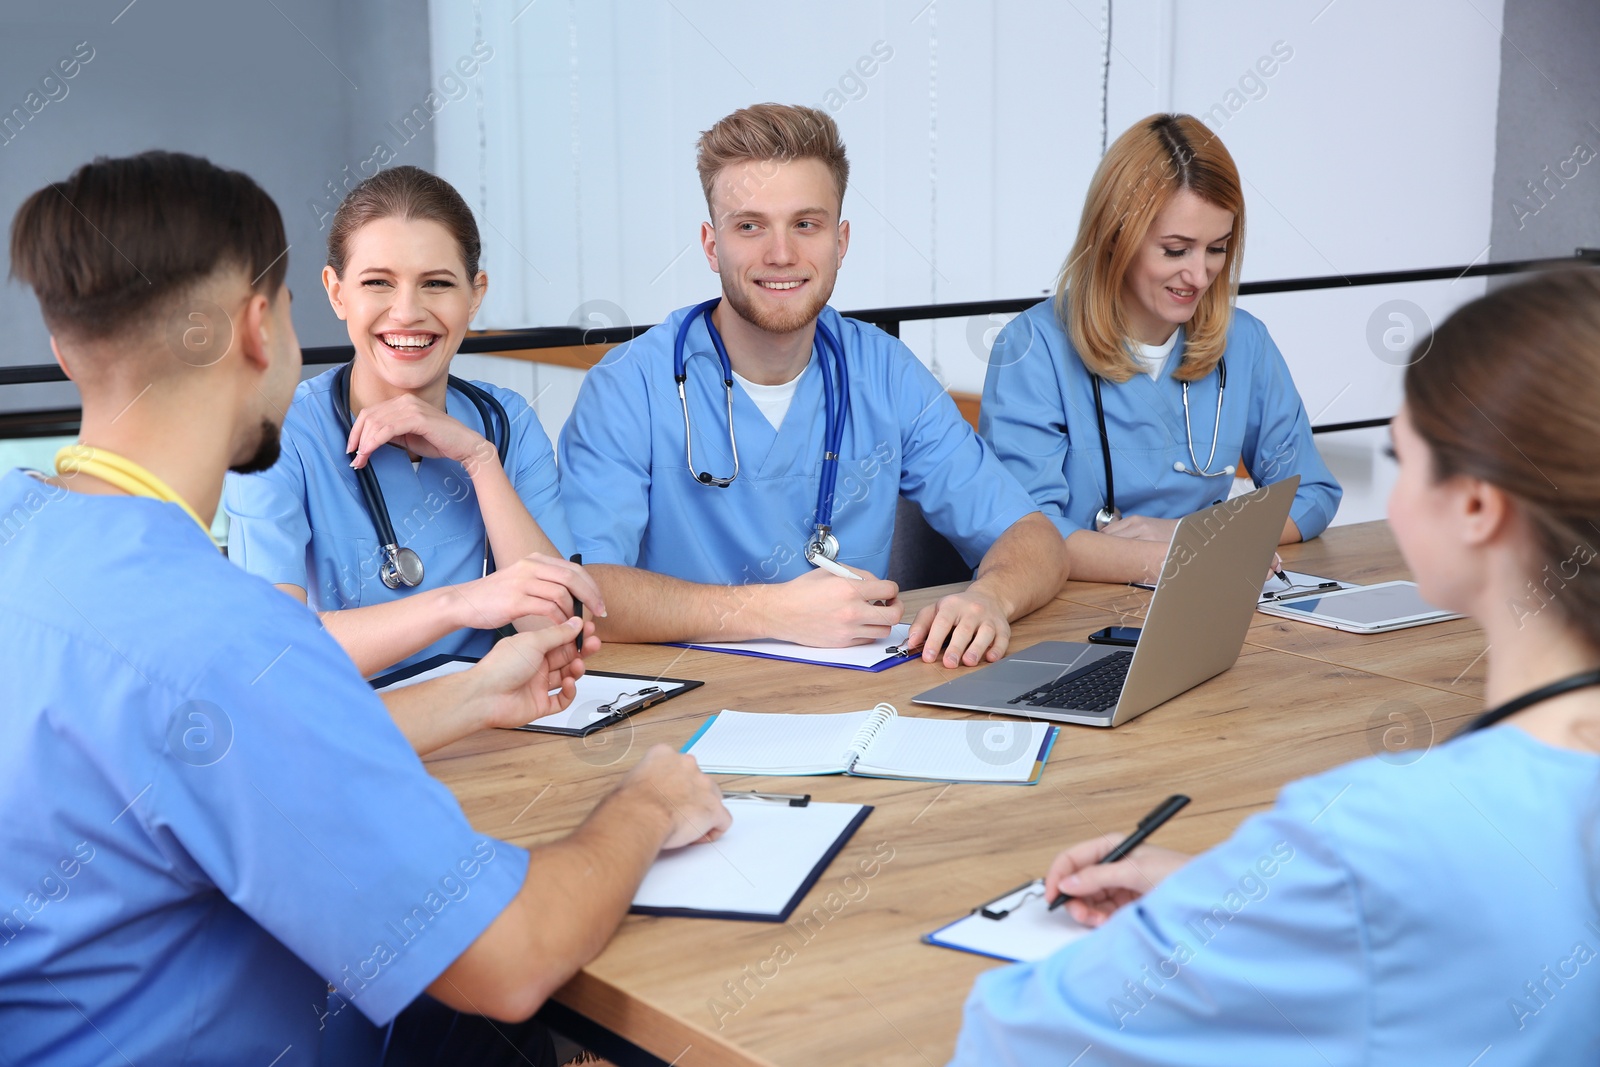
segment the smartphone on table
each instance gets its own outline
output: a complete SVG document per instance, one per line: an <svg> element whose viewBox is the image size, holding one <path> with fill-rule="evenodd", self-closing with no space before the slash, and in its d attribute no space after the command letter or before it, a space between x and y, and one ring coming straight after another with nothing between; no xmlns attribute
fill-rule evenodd
<svg viewBox="0 0 1600 1067"><path fill-rule="evenodd" d="M1140 627L1116 626L1109 626L1088 635L1088 643L1132 647L1136 645L1141 631Z"/></svg>

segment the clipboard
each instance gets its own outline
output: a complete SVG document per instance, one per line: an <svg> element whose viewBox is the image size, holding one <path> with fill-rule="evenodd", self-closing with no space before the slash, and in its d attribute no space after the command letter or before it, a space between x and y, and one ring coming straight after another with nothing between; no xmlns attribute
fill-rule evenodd
<svg viewBox="0 0 1600 1067"><path fill-rule="evenodd" d="M785 923L874 809L870 805L812 802L796 805L789 797L724 794L734 820L727 833L716 841L692 845L659 855L636 892L630 910L632 914Z"/></svg>
<svg viewBox="0 0 1600 1067"><path fill-rule="evenodd" d="M1318 575L1286 569L1284 573L1290 584L1287 588L1275 577L1268 579L1264 582L1258 605L1263 607L1292 600L1318 596L1341 589L1358 588L1355 584L1328 578Z"/></svg>
<svg viewBox="0 0 1600 1067"><path fill-rule="evenodd" d="M970 953L1007 962L1030 962L1048 957L1061 948L1091 933L1093 929L1076 922L1064 908L1051 912L1046 901L1043 879L1033 879L975 908L968 915L924 936L923 943Z"/></svg>
<svg viewBox="0 0 1600 1067"><path fill-rule="evenodd" d="M639 676L600 671L587 671L578 681L578 695L568 709L512 729L574 737L584 737L622 721L630 716L702 686L703 681L662 677ZM475 658L441 654L373 679L369 683L375 691L399 688L468 669L477 662Z"/></svg>
<svg viewBox="0 0 1600 1067"><path fill-rule="evenodd" d="M746 642L667 642L670 646L702 651L716 652L876 673L920 658L921 649L908 649L905 644L910 630L909 624L902 623L893 627L888 637L872 643L832 649L809 647L775 639L763 639Z"/></svg>

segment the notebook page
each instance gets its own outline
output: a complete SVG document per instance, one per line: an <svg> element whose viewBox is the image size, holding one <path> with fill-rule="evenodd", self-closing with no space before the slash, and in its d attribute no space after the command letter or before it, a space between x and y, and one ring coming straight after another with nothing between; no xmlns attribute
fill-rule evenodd
<svg viewBox="0 0 1600 1067"><path fill-rule="evenodd" d="M1043 896L1043 882L1035 882L1038 892L1002 919L994 920L975 913L928 936L932 943L1016 961L1033 961L1043 959L1064 946L1088 934L1092 930L1074 921L1065 906L1051 913Z"/></svg>
<svg viewBox="0 0 1600 1067"><path fill-rule="evenodd" d="M701 770L709 773L797 775L842 773L847 765L850 740L871 715L872 711L826 714L749 713L723 710L686 751L697 759Z"/></svg>
<svg viewBox="0 0 1600 1067"><path fill-rule="evenodd" d="M856 774L873 774L971 782L1024 782L1031 779L1037 758L1050 725L1043 722L977 719L963 721L895 716L883 725L866 753L853 767Z"/></svg>
<svg viewBox="0 0 1600 1067"><path fill-rule="evenodd" d="M730 799L727 805L734 818L730 829L715 842L691 845L659 855L632 900L637 907L676 908L777 917L861 809L861 805L815 802L803 807L752 799Z"/></svg>
<svg viewBox="0 0 1600 1067"><path fill-rule="evenodd" d="M816 648L774 639L764 639L747 642L713 643L688 643L687 647L712 651L755 653L826 665L837 665L867 668L893 657L888 649L903 645L909 633L910 624L897 624L886 638L869 643L841 648Z"/></svg>
<svg viewBox="0 0 1600 1067"><path fill-rule="evenodd" d="M575 700L564 711L537 719L530 724L542 727L580 729L596 721L605 719L609 713L602 713L597 709L602 705L615 703L620 706L637 699L642 688L654 686L669 694L683 688L683 683L658 680L645 677L605 677L586 674L577 680Z"/></svg>

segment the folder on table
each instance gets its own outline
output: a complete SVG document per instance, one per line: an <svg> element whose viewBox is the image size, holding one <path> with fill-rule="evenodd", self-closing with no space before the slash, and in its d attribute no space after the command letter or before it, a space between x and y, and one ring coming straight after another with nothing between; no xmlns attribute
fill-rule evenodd
<svg viewBox="0 0 1600 1067"><path fill-rule="evenodd" d="M816 648L774 639L723 643L671 643L678 647L873 672L878 672L918 658L921 650L909 651L904 647L910 630L909 624L897 624L887 637L874 642L840 648Z"/></svg>
<svg viewBox="0 0 1600 1067"><path fill-rule="evenodd" d="M794 806L783 800L739 797L726 799L734 822L720 839L661 853L648 872L633 899L631 911L638 914L775 922L785 922L873 809L871 805L816 803Z"/></svg>

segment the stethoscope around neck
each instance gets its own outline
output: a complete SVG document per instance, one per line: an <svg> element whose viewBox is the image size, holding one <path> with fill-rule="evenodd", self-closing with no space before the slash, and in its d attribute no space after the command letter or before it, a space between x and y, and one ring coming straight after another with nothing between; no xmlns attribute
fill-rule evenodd
<svg viewBox="0 0 1600 1067"><path fill-rule="evenodd" d="M1187 465L1180 460L1172 464L1175 471L1203 478L1232 477L1236 471L1235 465L1229 464L1217 471L1211 470L1220 433L1220 421L1226 386L1226 365L1223 357L1218 363L1219 387L1211 448L1206 461L1203 465L1197 460L1190 418L1189 385L1188 381L1182 382L1182 397L1187 443L1191 464ZM1094 516L1095 530L1102 531L1113 522L1123 517L1116 505L1112 459L1101 392L1101 376L1090 374L1104 467L1106 489L1105 504Z"/></svg>
<svg viewBox="0 0 1600 1067"><path fill-rule="evenodd" d="M674 377L684 419L686 460L689 471L700 485L728 489L739 475L739 462L733 420L734 381L730 358L711 314L722 298L712 298L692 308L679 324L674 343ZM727 477L719 477L708 471L695 472L689 409L686 394L686 343L688 334L697 318L702 320L718 357L725 394L728 431L733 470ZM836 561L841 547L831 528L838 464L849 405L848 369L841 342L819 317L815 324L825 402L824 453L819 482L814 531L804 550L808 562L820 556Z"/></svg>
<svg viewBox="0 0 1600 1067"><path fill-rule="evenodd" d="M354 472L380 545L381 561L378 575L385 586L392 590L420 585L424 577L424 563L412 548L399 546L376 470L370 460ZM468 399L478 411L486 436L493 439L502 466L506 463L509 445L509 420L502 404L493 395L473 384L452 375L447 378L447 388L454 388ZM351 363L346 363L337 370L330 392L334 411L347 436L352 431L353 423L349 402ZM486 533L484 551L484 575L492 568L492 558Z"/></svg>
<svg viewBox="0 0 1600 1067"><path fill-rule="evenodd" d="M1454 736L1459 737L1486 729L1497 725L1513 715L1532 706L1577 690L1600 686L1600 669L1592 669L1563 678L1504 703L1481 714L1466 725Z"/></svg>

